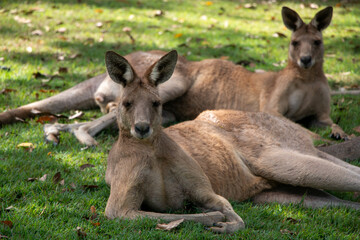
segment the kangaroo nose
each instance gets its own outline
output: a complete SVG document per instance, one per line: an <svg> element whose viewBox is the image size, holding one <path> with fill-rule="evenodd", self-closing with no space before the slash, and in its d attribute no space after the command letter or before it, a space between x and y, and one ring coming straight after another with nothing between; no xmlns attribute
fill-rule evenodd
<svg viewBox="0 0 360 240"><path fill-rule="evenodd" d="M135 125L135 132L141 135L142 136L148 133L150 129L150 125L147 123L141 122L136 124Z"/></svg>
<svg viewBox="0 0 360 240"><path fill-rule="evenodd" d="M306 66L307 65L311 62L311 56L303 56L305 57L301 57L301 59L300 59L302 63Z"/></svg>

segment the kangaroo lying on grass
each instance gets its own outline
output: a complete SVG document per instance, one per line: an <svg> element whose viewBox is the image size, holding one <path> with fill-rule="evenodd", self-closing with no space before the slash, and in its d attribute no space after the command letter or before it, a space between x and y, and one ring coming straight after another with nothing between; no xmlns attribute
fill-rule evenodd
<svg viewBox="0 0 360 240"><path fill-rule="evenodd" d="M178 120L184 120L193 119L204 110L211 109L231 109L247 111L261 111L270 113L277 116L284 116L295 122L313 117L311 124L331 126L333 136L337 138L345 138L346 134L330 118L330 90L323 69L324 47L322 41L322 31L330 24L332 16L332 7L328 7L316 14L309 24L305 24L297 13L287 7L283 7L282 12L283 21L286 27L293 31L289 51L288 65L281 71L277 72L253 73L231 62L224 60L215 59L191 62L180 56L172 78L166 83L159 86L159 93L166 113L172 112ZM34 112L44 112L57 113L72 109L93 108L97 103L103 112L107 112L110 106L114 106L122 92L122 88L113 83L107 74L103 74L79 84L55 96L12 110L0 114L0 125L13 122L20 118L22 119L34 116ZM48 140L58 141L59 131L71 131L83 143L89 145L97 144L93 136L106 127L115 123L115 113L111 113L90 123L72 124L68 125L58 124L45 126L45 134ZM146 69L166 53L159 51L152 51L148 52L136 52L124 57L137 69Z"/></svg>
<svg viewBox="0 0 360 240"><path fill-rule="evenodd" d="M360 209L360 204L339 199L318 189L346 191L360 191L360 169L341 160L315 149L309 136L301 127L285 118L273 116L262 112L243 112L231 110L205 111L194 120L181 123L165 129L161 127L162 106L159 91L159 84L168 80L174 70L177 58L176 51L171 51L141 74L137 73L127 60L113 52L106 52L106 66L111 79L123 86L116 111L119 137L109 153L106 174L106 182L111 186L110 194L105 211L106 216L110 218L129 218L146 217L163 219L169 221L181 219L196 221L210 226L212 231L222 233L231 233L245 227L243 221L233 209L227 199L239 201L251 198L258 203L272 202L289 203L301 203L307 207L342 206ZM211 212L198 214L174 214L158 213L182 208L186 199ZM143 211L142 208L153 210L154 212Z"/></svg>

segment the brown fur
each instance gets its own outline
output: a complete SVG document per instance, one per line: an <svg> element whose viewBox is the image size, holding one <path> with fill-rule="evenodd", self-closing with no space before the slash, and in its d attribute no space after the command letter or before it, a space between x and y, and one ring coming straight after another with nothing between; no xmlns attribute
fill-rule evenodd
<svg viewBox="0 0 360 240"><path fill-rule="evenodd" d="M211 230L222 233L231 233L244 227L244 222L234 211L227 199L242 201L249 198L254 198L256 202L277 201L284 203L298 203L303 202L304 206L317 207L337 205L360 209L360 204L341 200L312 188L345 191L360 191L360 169L315 149L309 136L301 127L286 119L259 112L243 112L230 110L208 111L202 113L194 120L181 123L163 130L161 126L161 106L154 105L160 98L157 84L165 79L150 79L150 76L169 76L170 68L156 68L157 63L142 75L138 74L130 67L124 67L120 70L115 68L129 63L112 52L106 56L113 59L107 65L109 73L116 82L124 86L117 110L117 121L119 129L119 138L109 153L106 174L106 181L111 187L110 194L105 211L106 216L110 218L121 217L129 218L144 217L159 218L167 220L176 220L181 218L200 222L209 226L216 224ZM212 213L204 214L172 214L158 213L182 208L185 200L191 201ZM158 60L161 66L177 61L173 51ZM135 76L123 81L129 75ZM142 211L148 208L154 212ZM160 70L161 74L151 74ZM130 75L127 71L134 71Z"/></svg>

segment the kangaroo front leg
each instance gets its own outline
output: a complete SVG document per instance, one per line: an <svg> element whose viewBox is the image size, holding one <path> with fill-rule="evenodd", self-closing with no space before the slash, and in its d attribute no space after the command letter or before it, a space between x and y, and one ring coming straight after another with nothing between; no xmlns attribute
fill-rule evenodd
<svg viewBox="0 0 360 240"><path fill-rule="evenodd" d="M320 115L318 119L319 124L330 126L332 130L331 133L331 137L338 140L341 139L347 140L350 138L342 129L342 128L333 122L330 117L329 114L325 113L321 115Z"/></svg>
<svg viewBox="0 0 360 240"><path fill-rule="evenodd" d="M93 137L102 130L112 125L116 122L116 115L114 111L113 111L93 121L89 122L80 123L74 124L45 124L44 128L45 136L45 140L58 144L59 140L59 136L61 131L65 131L73 133L78 140L83 144L88 146L92 146L97 145L96 141Z"/></svg>

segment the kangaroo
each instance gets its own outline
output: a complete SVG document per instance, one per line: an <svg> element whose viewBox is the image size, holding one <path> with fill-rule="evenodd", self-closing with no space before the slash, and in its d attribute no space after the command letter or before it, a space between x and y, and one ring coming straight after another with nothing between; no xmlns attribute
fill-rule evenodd
<svg viewBox="0 0 360 240"><path fill-rule="evenodd" d="M253 198L255 202L262 203L275 201L283 203L301 203L307 207L342 206L360 209L360 203L341 200L318 189L345 191L360 191L360 168L315 149L309 136L302 127L285 118L275 116L262 112L245 112L230 110L204 111L194 120L185 122L163 129L161 125L162 105L159 93L159 85L169 79L174 70L177 58L177 51L171 51L146 70L133 68L127 60L114 52L110 51L106 53L106 65L110 78L123 88L116 111L117 122L119 129L119 137L109 152L105 180L110 186L110 195L104 212L108 218L125 218L150 217L169 221L181 219L196 221L209 226L212 231L220 233L231 233L245 227L244 221L233 209L227 199L238 201ZM175 214L161 213L170 210L182 209L185 200L193 202L210 212L197 214Z"/></svg>
<svg viewBox="0 0 360 240"><path fill-rule="evenodd" d="M336 138L347 138L347 136L338 125L334 124L330 117L330 90L323 69L324 46L322 40L322 31L330 24L332 16L332 7L327 7L316 14L309 24L305 24L298 14L287 7L282 7L282 16L285 26L290 29L292 33L287 66L279 72L253 73L226 60L212 59L195 62L188 61L184 58L179 58L172 78L163 85L159 86L160 96L164 105L164 112L169 115L168 119L186 120L193 119L204 110L211 109L231 109L247 111L261 111L288 118L293 121L300 122L311 119L308 125L323 125L332 127L332 135ZM122 91L122 87L115 85L108 75L102 75L86 81L83 85L92 84L97 87L88 87L81 93L76 86L58 95L48 99L49 107L47 107L47 99L0 114L0 123L5 124L32 114L34 109L43 112L59 112L54 105L62 105L61 110L78 108L83 108L84 99L90 99L91 106L98 104L104 114L115 106ZM93 122L69 125L59 124L44 126L45 134L47 139L57 141L60 131L71 131L83 144L94 145L98 144L92 137L105 127L115 123L115 114L111 113ZM134 66L146 69L154 62L158 60L166 52L156 51L149 52L136 52L124 57ZM74 97L82 94L86 95L86 98ZM76 90L76 95L71 93ZM66 106L62 106L66 100Z"/></svg>

